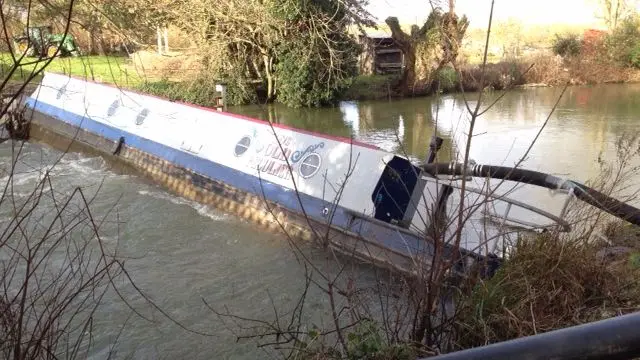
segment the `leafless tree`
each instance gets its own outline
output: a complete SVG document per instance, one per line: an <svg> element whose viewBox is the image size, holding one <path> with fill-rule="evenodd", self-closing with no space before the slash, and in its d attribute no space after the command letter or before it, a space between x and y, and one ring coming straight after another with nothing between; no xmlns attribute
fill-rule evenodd
<svg viewBox="0 0 640 360"><path fill-rule="evenodd" d="M600 12L597 16L602 19L610 30L616 29L621 21L634 12L638 4L638 2L634 0L596 0Z"/></svg>
<svg viewBox="0 0 640 360"><path fill-rule="evenodd" d="M96 215L92 209L99 192L89 196L81 185L67 191L60 191L56 185L55 170L67 151L63 152L48 164L34 164L25 158L31 114L22 101L22 96L32 91L35 82L57 54L53 56L40 59L28 58L25 53L12 52L9 63L2 64L3 78L0 84L0 116L3 136L3 152L10 152L10 162L0 165L0 355L6 359L73 359L92 355L95 332L94 317L101 308L107 294L124 302L134 315L150 321L138 307L134 307L130 301L131 289L145 300L146 305L170 318L169 314L155 304L135 283L125 267L126 257L119 253L117 241L104 241L107 232L104 228L116 205L105 214ZM6 26L6 4L0 1L0 18L3 24L2 41L12 49L12 40ZM64 35L68 33L74 10L75 0L67 0L66 5L66 25ZM19 185L17 177L34 174L36 179L32 186ZM27 12L25 26L30 26L30 13ZM30 0L25 8L31 9L32 4Z"/></svg>

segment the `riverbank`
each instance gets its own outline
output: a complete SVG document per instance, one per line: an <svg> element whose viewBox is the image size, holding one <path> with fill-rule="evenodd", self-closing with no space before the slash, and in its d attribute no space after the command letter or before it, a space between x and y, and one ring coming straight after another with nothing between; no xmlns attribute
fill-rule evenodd
<svg viewBox="0 0 640 360"><path fill-rule="evenodd" d="M109 83L125 88L167 98L176 101L183 101L210 107L214 106L215 88L210 79L203 79L197 76L177 76L176 72L170 69L165 69L157 64L144 64L124 57L112 56L84 56L76 58L58 58L53 60L46 70L90 79L99 82ZM633 83L640 82L640 69L623 67L596 57L583 57L565 58L545 53L521 59L487 64L485 69L484 88L491 90L503 90L511 87L558 86L566 84L578 85L610 83ZM458 72L450 67L440 70L435 79L430 84L418 83L412 97L430 96L438 92L443 93L474 92L480 90L482 68L480 64L462 64ZM350 101L398 99L404 97L395 89L400 75L361 75L356 77L341 99ZM41 65L30 59L29 63L20 67L12 76L12 80L21 81ZM1 71L3 75L7 73L11 61L7 54L3 54L0 58ZM256 103L264 103L256 97ZM175 59L170 65L175 67Z"/></svg>
<svg viewBox="0 0 640 360"><path fill-rule="evenodd" d="M565 84L578 85L589 85L611 83L640 83L640 70L621 66L595 58L565 58L548 54L543 54L527 58L487 64L485 68L484 90L503 90L514 87L544 87L561 86ZM481 90L482 68L481 64L466 64L460 66L459 72L449 66L439 71L432 83L418 83L411 97L422 97L442 93L447 94L464 92L475 92ZM137 90L173 100L190 102L204 106L214 106L214 88L206 79L196 79L175 81L164 79L139 83L136 87ZM344 93L340 100L351 101L399 99L403 97L396 87L400 75L361 75L354 78L353 83Z"/></svg>
<svg viewBox="0 0 640 360"><path fill-rule="evenodd" d="M602 230L603 240L594 241L580 232L568 234L551 234L522 239L514 249L511 256L493 278L478 285L466 298L460 299L460 311L457 349L465 349L537 334L601 320L638 311L639 307L640 283L637 278L640 273L640 247L637 240L639 235L638 227L618 221L608 223L594 220L593 224Z"/></svg>
<svg viewBox="0 0 640 360"><path fill-rule="evenodd" d="M546 87L561 86L566 84L577 85L590 85L612 83L635 83L640 82L640 70L621 66L594 58L573 58L565 59L561 57L548 54L543 54L523 59L493 63L488 63L485 68L484 89L495 90L502 90L514 87ZM442 69L437 75L435 80L430 85L420 84L413 96L429 96L438 92L445 93L472 92L479 91L481 87L482 66L478 64L467 64L461 66L459 72L450 67ZM352 86L345 95L344 100L376 100L394 98L401 98L400 94L393 88L398 79L398 75L371 75L357 77Z"/></svg>

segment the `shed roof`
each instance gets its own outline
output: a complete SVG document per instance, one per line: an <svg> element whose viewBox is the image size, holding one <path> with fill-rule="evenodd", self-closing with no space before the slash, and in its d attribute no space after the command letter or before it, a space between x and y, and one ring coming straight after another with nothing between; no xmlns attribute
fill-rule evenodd
<svg viewBox="0 0 640 360"><path fill-rule="evenodd" d="M367 37L372 38L391 38L391 32L388 26L384 23L379 23L376 28L370 27L366 27L363 29ZM348 31L357 36L363 35L357 26L353 26ZM412 24L401 24L401 29L406 32L410 33Z"/></svg>

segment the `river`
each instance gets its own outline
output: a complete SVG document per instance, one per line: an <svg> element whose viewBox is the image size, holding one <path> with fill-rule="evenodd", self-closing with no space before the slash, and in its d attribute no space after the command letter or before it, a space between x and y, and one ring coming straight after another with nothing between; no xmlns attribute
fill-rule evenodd
<svg viewBox="0 0 640 360"><path fill-rule="evenodd" d="M437 134L445 139L444 160L450 159L451 142L462 148L466 144L463 140L469 121L465 111L463 98L460 94L443 96L439 100L422 98L390 101L379 101L343 102L336 108L304 109L292 109L280 106L249 106L230 109L242 114L289 125L342 136L351 136L377 145L389 151L404 151L420 160L426 157L430 139L437 126ZM560 101L556 110L524 163L524 167L562 175L584 181L598 174L597 159L601 152L604 159L611 159L615 154L615 142L622 135L640 131L640 123L637 116L640 111L640 85L614 85L606 85L569 87ZM499 163L512 164L524 154L561 93L562 88L532 88L511 90L493 107L476 121L470 157L480 163ZM490 102L502 93L488 95L486 102ZM468 100L475 100L476 94L468 94Z"/></svg>
<svg viewBox="0 0 640 360"><path fill-rule="evenodd" d="M270 319L272 312L271 298L281 305L280 313L295 302L304 282L302 268L282 237L258 232L249 224L214 209L178 198L126 170L115 168L99 157L70 153L65 155L54 171L56 191L64 194L79 185L91 194L99 192L92 205L94 215L111 219L102 236L118 240L121 253L129 257L127 267L140 287L176 320L190 328L211 335L203 336L188 332L150 308L137 296L129 300L144 313L153 318L153 322L131 317L118 341L116 358L157 359L187 358L194 359L240 359L261 357L266 355L252 343L236 343L234 335L203 303L203 299L218 309L227 306L241 316ZM278 106L250 106L230 109L230 111L329 134L354 137L392 151L406 150L413 158L424 159L430 138L434 132L445 138L444 158L450 158L463 144L462 128L467 125L460 94L434 99L425 98L391 101L341 103L339 107L318 109L289 109ZM616 140L624 134L640 131L640 85L602 85L569 88L524 164L528 168L540 170L585 181L599 174L597 158L614 159ZM544 121L561 91L557 88L536 88L510 91L500 102L477 121L471 155L479 163L510 164L520 158ZM93 358L103 358L131 311L112 293L104 308L96 315ZM24 192L33 187L39 176L37 170L53 162L61 153L44 145L26 144L16 177L16 192ZM324 321L330 312L326 298L312 292L305 317L310 323ZM336 265L314 249L306 249L317 263L330 268ZM6 143L0 146L0 162L6 167L11 158L10 146ZM372 282L371 272L361 268L358 281L364 285Z"/></svg>

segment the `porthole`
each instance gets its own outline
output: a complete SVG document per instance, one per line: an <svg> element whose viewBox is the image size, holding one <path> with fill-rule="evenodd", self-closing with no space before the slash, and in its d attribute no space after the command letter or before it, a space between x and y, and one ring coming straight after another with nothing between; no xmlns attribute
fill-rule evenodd
<svg viewBox="0 0 640 360"><path fill-rule="evenodd" d="M320 168L321 164L321 157L316 153L309 154L301 161L299 171L300 175L304 178L309 178L313 176L317 173Z"/></svg>
<svg viewBox="0 0 640 360"><path fill-rule="evenodd" d="M251 144L251 139L249 136L245 136L241 138L241 139L236 145L234 151L235 156L240 156L244 154L249 148Z"/></svg>
<svg viewBox="0 0 640 360"><path fill-rule="evenodd" d="M107 116L109 117L113 116L116 112L120 105L120 101L119 100L115 100L110 106L107 111Z"/></svg>
<svg viewBox="0 0 640 360"><path fill-rule="evenodd" d="M150 111L146 108L145 108L137 115L136 122L135 120L136 125L140 125L143 123L149 112Z"/></svg>
<svg viewBox="0 0 640 360"><path fill-rule="evenodd" d="M57 93L56 98L57 99L59 100L64 94L66 91L66 85L63 86L59 89Z"/></svg>

